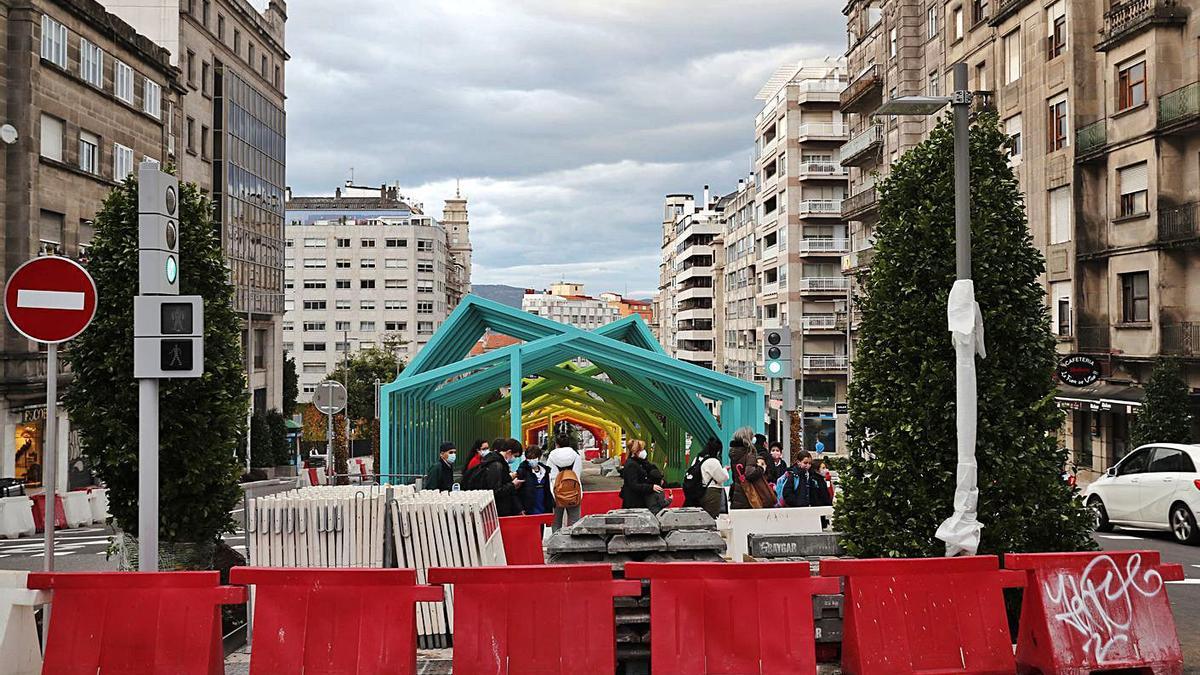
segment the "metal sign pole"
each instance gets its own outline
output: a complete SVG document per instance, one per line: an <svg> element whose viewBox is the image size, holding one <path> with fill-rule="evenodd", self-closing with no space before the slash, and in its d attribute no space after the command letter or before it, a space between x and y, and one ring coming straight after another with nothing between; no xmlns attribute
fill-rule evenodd
<svg viewBox="0 0 1200 675"><path fill-rule="evenodd" d="M326 475L332 475L333 449L333 422L332 403L328 409L330 412L327 413L327 449L325 466L326 470Z"/></svg>
<svg viewBox="0 0 1200 675"><path fill-rule="evenodd" d="M159 474L159 383L157 379L144 378L139 380L139 420L138 487L138 570L144 572L158 572Z"/></svg>
<svg viewBox="0 0 1200 675"><path fill-rule="evenodd" d="M44 518L44 570L51 573L54 568L54 541L55 537L57 470L58 461L57 448L57 344L50 342L47 346L47 382L46 386L47 406L47 414L44 426L43 481L45 501Z"/></svg>

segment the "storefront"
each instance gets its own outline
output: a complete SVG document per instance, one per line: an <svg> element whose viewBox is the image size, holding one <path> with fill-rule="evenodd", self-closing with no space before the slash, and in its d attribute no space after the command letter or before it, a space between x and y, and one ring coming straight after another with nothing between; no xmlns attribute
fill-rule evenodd
<svg viewBox="0 0 1200 675"><path fill-rule="evenodd" d="M1129 443L1129 431L1144 396L1144 389L1136 386L1098 382L1084 387L1059 384L1056 397L1057 405L1067 414L1064 426L1059 435L1060 445L1070 451L1069 459L1086 478L1101 474L1132 450Z"/></svg>
<svg viewBox="0 0 1200 675"><path fill-rule="evenodd" d="M44 470L46 407L42 405L13 406L0 411L0 418L3 422L3 451L0 455L0 477L13 477L26 482L27 487L36 488L41 487ZM59 491L91 483L90 473L83 466L78 435L72 430L64 407L60 405L58 411L58 462L57 481Z"/></svg>

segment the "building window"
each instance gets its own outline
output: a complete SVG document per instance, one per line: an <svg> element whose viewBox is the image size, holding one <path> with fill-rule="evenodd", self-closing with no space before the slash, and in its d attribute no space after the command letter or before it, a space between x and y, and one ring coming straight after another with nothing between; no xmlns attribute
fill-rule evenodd
<svg viewBox="0 0 1200 675"><path fill-rule="evenodd" d="M434 271L434 264L429 262L422 262L417 264L417 272L424 274L432 274Z"/></svg>
<svg viewBox="0 0 1200 675"><path fill-rule="evenodd" d="M407 281L400 279L385 279L385 288L390 289L398 289L407 290Z"/></svg>
<svg viewBox="0 0 1200 675"><path fill-rule="evenodd" d="M350 300L335 300L335 309L340 310L348 310L352 309L352 305Z"/></svg>
<svg viewBox="0 0 1200 675"><path fill-rule="evenodd" d="M416 310L418 314L433 314L433 302L416 302Z"/></svg>
<svg viewBox="0 0 1200 675"><path fill-rule="evenodd" d="M1019 163L1022 155L1022 116L1019 114L1005 120L1005 130L1010 139L1010 157L1014 165Z"/></svg>
<svg viewBox="0 0 1200 675"><path fill-rule="evenodd" d="M103 67L103 52L99 46L81 37L80 42L80 76L86 82L98 88L103 89L104 72Z"/></svg>
<svg viewBox="0 0 1200 675"><path fill-rule="evenodd" d="M928 78L928 96L939 96L940 82L940 77L938 71L930 71Z"/></svg>
<svg viewBox="0 0 1200 675"><path fill-rule="evenodd" d="M1072 233L1071 222L1071 195L1069 185L1055 189L1048 192L1048 207L1050 223L1050 244L1057 244L1070 241Z"/></svg>
<svg viewBox="0 0 1200 675"><path fill-rule="evenodd" d="M201 75L201 90L203 95L208 96L210 91L209 87L210 75L210 71L211 65L207 62L202 62Z"/></svg>
<svg viewBox="0 0 1200 675"><path fill-rule="evenodd" d="M304 246L307 248L322 248L326 247L327 241L323 238L304 238Z"/></svg>
<svg viewBox="0 0 1200 675"><path fill-rule="evenodd" d="M224 16L219 14L218 16L217 29L217 36L220 41L224 41L225 35L225 20Z"/></svg>
<svg viewBox="0 0 1200 675"><path fill-rule="evenodd" d="M385 258L385 268L394 269L407 269L407 262L401 259L391 258Z"/></svg>
<svg viewBox="0 0 1200 675"><path fill-rule="evenodd" d="M327 301L323 300L305 300L303 303L303 310L325 310L327 307Z"/></svg>
<svg viewBox="0 0 1200 675"><path fill-rule="evenodd" d="M133 71L131 67L120 61L115 61L114 66L114 93L117 98L128 104L133 105L134 101Z"/></svg>
<svg viewBox="0 0 1200 675"><path fill-rule="evenodd" d="M365 248L374 248L376 243L374 239L360 239L360 247Z"/></svg>
<svg viewBox="0 0 1200 675"><path fill-rule="evenodd" d="M889 54L891 58L895 58L898 53L898 27L891 27L889 34Z"/></svg>
<svg viewBox="0 0 1200 675"><path fill-rule="evenodd" d="M305 258L303 265L305 268L314 269L322 269L326 268L327 262L324 258Z"/></svg>
<svg viewBox="0 0 1200 675"><path fill-rule="evenodd" d="M144 80L143 103L143 111L157 119L161 117L161 86L147 78Z"/></svg>
<svg viewBox="0 0 1200 675"><path fill-rule="evenodd" d="M374 321L361 321L359 329L362 332L374 332L376 324Z"/></svg>
<svg viewBox="0 0 1200 675"><path fill-rule="evenodd" d="M351 281L348 279L335 279L335 289L351 289Z"/></svg>
<svg viewBox="0 0 1200 675"><path fill-rule="evenodd" d="M261 67L260 71L263 78L266 79L268 76L268 58L264 54L261 58Z"/></svg>
<svg viewBox="0 0 1200 675"><path fill-rule="evenodd" d="M961 7L957 7L953 9L954 32L954 40L957 41L963 39L965 32L963 11Z"/></svg>
<svg viewBox="0 0 1200 675"><path fill-rule="evenodd" d="M201 5L202 9L201 18L202 23L206 29L209 27L210 11L211 5L210 0L203 0Z"/></svg>
<svg viewBox="0 0 1200 675"><path fill-rule="evenodd" d="M200 138L201 150L201 158L207 160L209 157L209 149L210 131L207 126L202 125Z"/></svg>
<svg viewBox="0 0 1200 675"><path fill-rule="evenodd" d="M1149 278L1148 271L1120 274L1122 293L1122 322L1127 323L1144 323L1150 321Z"/></svg>
<svg viewBox="0 0 1200 675"><path fill-rule="evenodd" d="M327 344L323 342L305 342L303 345L303 351L308 352L323 352L327 350Z"/></svg>
<svg viewBox="0 0 1200 675"><path fill-rule="evenodd" d="M1047 122L1048 138L1047 147L1049 151L1054 151L1065 147L1069 145L1068 139L1069 125L1067 114L1067 99L1065 94L1049 100L1048 105L1048 118Z"/></svg>
<svg viewBox="0 0 1200 675"><path fill-rule="evenodd" d="M351 321L335 321L335 330L339 332L343 332L351 330Z"/></svg>
<svg viewBox="0 0 1200 675"><path fill-rule="evenodd" d="M194 85L195 81L195 67L194 69L195 53L191 50L187 50L185 58L185 64L187 80L188 84Z"/></svg>
<svg viewBox="0 0 1200 675"><path fill-rule="evenodd" d="M434 326L433 322L421 321L417 323L417 331L418 335L432 335L434 331Z"/></svg>
<svg viewBox="0 0 1200 675"><path fill-rule="evenodd" d="M1143 105L1146 101L1146 65L1144 60L1120 69L1118 73L1118 110L1124 110Z"/></svg>
<svg viewBox="0 0 1200 675"><path fill-rule="evenodd" d="M255 59L256 49L255 45L251 42L252 43L248 43L247 60L246 58L247 64L253 67Z"/></svg>
<svg viewBox="0 0 1200 675"><path fill-rule="evenodd" d="M65 218L63 214L47 210L41 208L39 223L39 255L62 255L64 251L62 246Z"/></svg>
<svg viewBox="0 0 1200 675"><path fill-rule="evenodd" d="M931 39L937 35L938 24L937 21L937 11L935 6L930 6L927 11L927 38Z"/></svg>
<svg viewBox="0 0 1200 675"><path fill-rule="evenodd" d="M43 14L42 21L41 58L47 60L63 69L67 68L67 30L65 26Z"/></svg>
<svg viewBox="0 0 1200 675"><path fill-rule="evenodd" d="M324 289L327 287L325 279L307 279L303 281L303 288L308 289Z"/></svg>
<svg viewBox="0 0 1200 675"><path fill-rule="evenodd" d="M59 161L63 159L63 132L64 126L63 121L42 113L40 127L40 153L42 157Z"/></svg>
<svg viewBox="0 0 1200 675"><path fill-rule="evenodd" d="M1047 59L1053 59L1062 54L1067 46L1066 11L1064 0L1058 0L1047 8L1048 31L1047 36Z"/></svg>
<svg viewBox="0 0 1200 675"><path fill-rule="evenodd" d="M360 279L360 289L374 289L376 283L374 279Z"/></svg>
<svg viewBox="0 0 1200 675"><path fill-rule="evenodd" d="M191 117L187 117L185 122L186 144L186 148L189 153L195 154L195 120Z"/></svg>
<svg viewBox="0 0 1200 675"><path fill-rule="evenodd" d="M336 238L336 248L350 248L351 244L351 239L347 238Z"/></svg>
<svg viewBox="0 0 1200 675"><path fill-rule="evenodd" d="M407 332L407 322L387 321L385 324L385 330L391 332Z"/></svg>
<svg viewBox="0 0 1200 675"><path fill-rule="evenodd" d="M375 259L371 258L364 258L360 260L360 269L373 269L376 267L376 263Z"/></svg>
<svg viewBox="0 0 1200 675"><path fill-rule="evenodd" d="M1126 217L1148 214L1148 166L1146 162L1145 162L1118 169L1118 180L1120 192L1119 217Z"/></svg>
<svg viewBox="0 0 1200 675"><path fill-rule="evenodd" d="M307 332L310 331L324 331L326 328L326 322L322 321L307 321L303 323L303 330Z"/></svg>
<svg viewBox="0 0 1200 675"><path fill-rule="evenodd" d="M350 259L339 258L335 260L335 269L348 269L351 267L351 263Z"/></svg>
<svg viewBox="0 0 1200 675"><path fill-rule="evenodd" d="M376 310L376 305L375 300L360 300L360 310Z"/></svg>
<svg viewBox="0 0 1200 675"><path fill-rule="evenodd" d="M985 91L989 90L986 67L986 62L981 62L975 65L974 71L976 87L976 90L981 91Z"/></svg>
<svg viewBox="0 0 1200 675"><path fill-rule="evenodd" d="M407 239L391 238L387 238L385 242L386 247L392 248L403 247L407 247Z"/></svg>
<svg viewBox="0 0 1200 675"><path fill-rule="evenodd" d="M241 57L241 35L240 30L235 28L234 31L233 50L237 56Z"/></svg>
<svg viewBox="0 0 1200 675"><path fill-rule="evenodd" d="M419 293L434 293L434 284L433 280L418 280L416 283L416 291Z"/></svg>
<svg viewBox="0 0 1200 675"><path fill-rule="evenodd" d="M1021 35L1019 29L1011 32L1003 37L1003 44L1005 64L1005 84L1012 83L1021 77Z"/></svg>
<svg viewBox="0 0 1200 675"><path fill-rule="evenodd" d="M281 90L281 69L279 65L275 65L274 68L274 75L273 82L274 86L277 90Z"/></svg>
<svg viewBox="0 0 1200 675"><path fill-rule="evenodd" d="M79 168L87 173L96 174L99 172L99 140L97 136L88 132L81 130L79 140Z"/></svg>
<svg viewBox="0 0 1200 675"><path fill-rule="evenodd" d="M977 24L990 18L989 4L989 0L972 0L972 18L973 24Z"/></svg>
<svg viewBox="0 0 1200 675"><path fill-rule="evenodd" d="M403 301L399 300L385 300L384 305L384 310L401 310L405 309Z"/></svg>
<svg viewBox="0 0 1200 675"><path fill-rule="evenodd" d="M134 171L134 154L133 150L120 144L114 143L113 154L114 160L113 179L117 181L122 181Z"/></svg>
<svg viewBox="0 0 1200 675"><path fill-rule="evenodd" d="M1059 336L1066 337L1071 335L1071 281L1050 283L1049 299L1051 304L1051 311L1052 331Z"/></svg>
<svg viewBox="0 0 1200 675"><path fill-rule="evenodd" d="M417 249L419 251L433 251L433 240L429 239L419 239Z"/></svg>

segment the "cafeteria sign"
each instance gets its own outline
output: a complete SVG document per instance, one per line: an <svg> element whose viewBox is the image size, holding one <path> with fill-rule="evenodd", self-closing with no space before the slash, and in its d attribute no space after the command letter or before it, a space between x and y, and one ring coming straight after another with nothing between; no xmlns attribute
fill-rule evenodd
<svg viewBox="0 0 1200 675"><path fill-rule="evenodd" d="M1064 358L1060 361L1057 372L1060 381L1065 384L1077 387L1084 387L1095 383L1100 378L1099 366L1094 358L1083 355L1072 355Z"/></svg>

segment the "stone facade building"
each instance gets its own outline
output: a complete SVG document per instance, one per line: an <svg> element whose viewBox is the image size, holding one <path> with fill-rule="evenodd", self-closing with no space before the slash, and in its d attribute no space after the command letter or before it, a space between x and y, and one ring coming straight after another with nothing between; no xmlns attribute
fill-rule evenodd
<svg viewBox="0 0 1200 675"><path fill-rule="evenodd" d="M951 63L967 62L976 110L994 109L1012 138L1012 162L1020 182L1034 242L1046 255L1047 310L1061 355L1084 354L1096 360L1101 380L1089 387L1059 386L1059 403L1068 413L1061 439L1081 469L1101 472L1129 451L1129 428L1154 360L1163 355L1183 356L1190 387L1200 387L1200 310L1191 277L1200 264L1195 196L1200 193L1200 70L1193 39L1200 27L1200 3L1193 0L1052 0L979 0L947 1L850 0L844 10L848 18L850 84L842 95L841 110L849 115L852 137L841 152L842 163L851 167L851 196L843 205L843 214L853 221L851 235L856 266L869 261L877 203L873 183L901 153L922 139L935 120L921 117L871 118L871 113L888 97L918 94L948 95Z"/></svg>
<svg viewBox="0 0 1200 675"><path fill-rule="evenodd" d="M405 200L394 186L369 187L347 185L336 190L334 197L288 197L287 206L285 305L283 351L294 357L300 381L300 400L309 402L317 384L340 364L347 351L371 347L386 349L408 361L427 343L463 294L450 280L462 280L463 262L455 258L450 232L444 224L423 213L422 205ZM460 196L446 210L459 214L460 248L470 249L465 199Z"/></svg>
<svg viewBox="0 0 1200 675"><path fill-rule="evenodd" d="M537 315L586 330L593 330L618 319L620 310L606 299L590 297L584 294L583 284L565 283L551 284L550 290L541 293L528 289L522 299L522 310Z"/></svg>
<svg viewBox="0 0 1200 675"><path fill-rule="evenodd" d="M143 160L172 161L172 119L182 89L167 52L92 0L0 0L0 36L5 48L0 51L0 125L12 125L17 137L12 144L0 143L0 204L4 233L0 241L0 278L6 279L21 264L39 255L62 255L84 260L93 235L92 219L108 192ZM45 408L46 363L44 351L0 321L3 377L0 381L0 422L3 426L0 474L40 483ZM59 488L68 486L68 462L79 455L64 408L59 407Z"/></svg>

